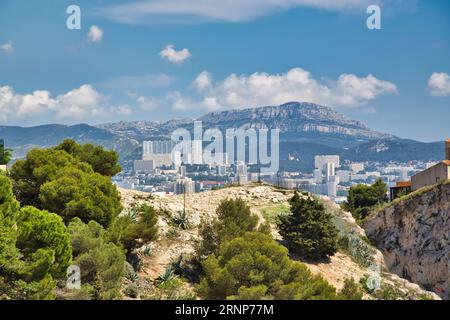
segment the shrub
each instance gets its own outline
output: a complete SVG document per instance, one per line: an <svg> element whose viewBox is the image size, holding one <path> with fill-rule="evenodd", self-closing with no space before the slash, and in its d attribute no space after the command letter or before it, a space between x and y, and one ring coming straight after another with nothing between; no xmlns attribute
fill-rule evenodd
<svg viewBox="0 0 450 320"><path fill-rule="evenodd" d="M280 234L286 242L291 251L298 254L303 257L316 260L324 258L333 254L337 251L338 232L332 222L332 217L319 202L313 199L303 199L296 193L290 200L292 214L279 217L279 230Z"/></svg>
<svg viewBox="0 0 450 320"><path fill-rule="evenodd" d="M25 207L19 210L18 202L12 197L12 188L9 179L0 174L0 290L2 299L55 299L54 291L57 279L65 276L66 268L71 264L71 248L68 233L60 217L54 214L31 207Z"/></svg>
<svg viewBox="0 0 450 320"><path fill-rule="evenodd" d="M94 146L91 144L78 145L75 141L70 139L66 139L54 149L58 150L62 150L66 152L75 158L90 165L94 171L104 176L111 177L117 174L122 170L118 162L119 158L117 152L113 151L104 150L101 146Z"/></svg>
<svg viewBox="0 0 450 320"><path fill-rule="evenodd" d="M121 248L108 241L105 231L102 226L94 221L92 221L87 224L83 223L80 219L76 218L69 224L68 228L74 252L74 263L80 267L82 283L92 286L92 297L95 299L104 299L106 300L119 298L120 294L121 280L125 273L125 255Z"/></svg>
<svg viewBox="0 0 450 320"><path fill-rule="evenodd" d="M339 293L339 298L343 300L361 300L363 296L363 291L361 287L358 283L355 282L353 278L349 278L344 280L344 286L342 289Z"/></svg>
<svg viewBox="0 0 450 320"><path fill-rule="evenodd" d="M222 242L241 236L246 232L256 230L258 223L258 217L250 213L250 209L242 199L238 198L239 199L226 199L221 201L216 211L218 218L211 221L201 220L199 233L202 240L198 245L196 249L197 255L200 260L212 253L217 253L220 245Z"/></svg>
<svg viewBox="0 0 450 320"><path fill-rule="evenodd" d="M377 205L387 202L387 187L385 183L379 178L373 185L369 186L362 184L357 185L350 188L348 197L347 202L343 204L343 208L351 212L355 219L360 220L366 218L369 213L371 209Z"/></svg>
<svg viewBox="0 0 450 320"><path fill-rule="evenodd" d="M190 228L190 222L189 215L186 210L185 212L184 210L179 212L172 218L173 225L174 224L183 230L186 230Z"/></svg>
<svg viewBox="0 0 450 320"><path fill-rule="evenodd" d="M336 299L335 289L320 277L312 275L304 264L290 260L287 249L276 242L268 235L257 232L249 232L240 237L222 243L217 257L212 254L202 263L205 275L198 286L198 291L203 298L210 299L281 299L285 300L292 299Z"/></svg>
<svg viewBox="0 0 450 320"><path fill-rule="evenodd" d="M158 230L158 217L157 213L153 207L146 205L141 205L136 212L135 220L129 215L116 217L108 231L109 237L111 241L124 247L128 255L132 253L136 249L143 246L144 244L157 238Z"/></svg>
<svg viewBox="0 0 450 320"><path fill-rule="evenodd" d="M98 173L94 172L90 164L81 161L63 150L53 149L33 149L27 155L26 159L17 161L12 167L11 176L14 182L14 191L18 200L24 205L29 205L56 213L62 216L67 224L73 217L78 217L85 222L94 220L107 227L113 218L118 215L122 208L118 191L108 178Z"/></svg>
<svg viewBox="0 0 450 320"><path fill-rule="evenodd" d="M130 297L133 298L138 298L139 294L139 289L138 285L134 283L130 283L125 287L124 292L125 295Z"/></svg>

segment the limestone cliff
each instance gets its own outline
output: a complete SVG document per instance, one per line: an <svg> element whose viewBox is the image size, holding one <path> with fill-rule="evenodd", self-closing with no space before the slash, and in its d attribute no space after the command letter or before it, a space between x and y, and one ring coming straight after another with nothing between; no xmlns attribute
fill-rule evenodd
<svg viewBox="0 0 450 320"><path fill-rule="evenodd" d="M367 235L384 255L385 262L390 271L400 276L420 285L424 288L435 292L445 299L450 299L450 182L445 182L432 187L421 189L403 198L397 200L366 221L364 227Z"/></svg>

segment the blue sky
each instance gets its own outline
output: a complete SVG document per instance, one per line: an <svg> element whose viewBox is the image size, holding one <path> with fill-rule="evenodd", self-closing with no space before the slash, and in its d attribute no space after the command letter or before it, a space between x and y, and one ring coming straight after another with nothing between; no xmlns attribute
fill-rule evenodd
<svg viewBox="0 0 450 320"><path fill-rule="evenodd" d="M350 118L363 121L373 129L423 141L441 140L449 136L450 98L450 1L434 1L305 0L232 0L228 1L200 0L195 2L184 0L113 1L99 0L67 1L59 0L1 0L0 5L0 125L34 125L46 123L99 123L124 120L166 120L176 117L196 117L210 111L277 104L292 100L316 102L333 108ZM381 8L382 30L369 30L366 26L366 7L377 2ZM66 26L66 7L76 3L81 9L81 30L68 30Z"/></svg>

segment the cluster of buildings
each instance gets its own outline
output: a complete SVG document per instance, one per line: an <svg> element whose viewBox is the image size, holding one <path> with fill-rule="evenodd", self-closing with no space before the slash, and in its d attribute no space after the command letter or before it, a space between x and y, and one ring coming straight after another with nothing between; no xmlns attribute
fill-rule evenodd
<svg viewBox="0 0 450 320"><path fill-rule="evenodd" d="M314 159L314 170L308 173L300 172L279 172L269 175L260 176L257 170L252 170L254 165L242 162L230 161L227 154L223 154L223 162L206 164L202 160L202 141L193 141L190 155L183 155L172 151L174 145L172 141L144 141L142 159L134 161L132 172L123 172L114 178L116 185L126 188L167 195L200 192L231 184L245 184L251 182L263 181L287 189L296 189L326 196L338 203L345 201L351 186L362 183L371 184L381 178L390 188L391 200L399 195L413 191L427 185L433 184L440 180L450 179L450 138L446 143L445 160L435 163L416 161L411 161L407 163L394 163L358 162L342 161L338 155L316 155Z"/></svg>
<svg viewBox="0 0 450 320"><path fill-rule="evenodd" d="M390 188L390 199L392 200L399 196L419 189L423 187L435 184L441 181L450 179L450 139L447 139L445 143L445 151L444 160L429 166L425 169L413 175L410 180L407 179L403 179Z"/></svg>
<svg viewBox="0 0 450 320"><path fill-rule="evenodd" d="M133 170L130 172L123 172L113 178L114 182L119 186L124 188L162 194L166 195L199 192L231 184L245 184L251 182L259 181L259 174L255 172L249 172L249 164L242 162L233 162L229 160L227 153L215 154L215 159L219 159L219 161L206 164L203 160L203 154L202 141L191 140L190 152L187 154L181 154L181 152L173 151L174 143L169 140L164 140L160 141L144 141L142 147L142 159L133 161Z"/></svg>

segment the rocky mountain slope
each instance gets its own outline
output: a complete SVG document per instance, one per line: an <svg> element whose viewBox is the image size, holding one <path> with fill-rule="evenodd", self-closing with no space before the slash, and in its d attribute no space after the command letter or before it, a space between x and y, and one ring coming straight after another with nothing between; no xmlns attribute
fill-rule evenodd
<svg viewBox="0 0 450 320"><path fill-rule="evenodd" d="M435 292L445 299L450 299L450 181L419 190L403 198L398 199L365 222L364 227L368 236L382 252L385 258L386 264L390 271L419 284L423 287Z"/></svg>
<svg viewBox="0 0 450 320"><path fill-rule="evenodd" d="M321 154L338 154L344 159L359 161L377 161L381 162L419 160L435 160L441 143L426 143L410 140L401 139L392 135L373 131L361 122L348 119L330 108L310 103L291 102L278 106L269 106L257 108L233 110L207 114L197 119L202 121L203 129L214 128L224 129L251 128L280 129L280 163L282 169L308 171L312 171L314 155ZM141 158L141 141L152 140L170 139L171 133L178 128L193 129L193 119L176 119L165 122L151 121L118 122L100 125L95 127L84 124L74 126L48 125L27 128L6 126L0 126L0 139L5 139L6 145L13 148L15 158L23 157L31 147L47 147L58 143L65 138L71 138L81 143L89 142L99 144L119 151L121 163ZM295 161L288 161L289 155L294 156Z"/></svg>
<svg viewBox="0 0 450 320"><path fill-rule="evenodd" d="M146 193L136 191L120 189L125 214L137 204L147 203L167 213L159 218L160 238L152 244L152 254L148 257L143 256L143 266L140 274L140 278L153 280L163 273L166 268L182 254L186 257L193 252L195 244L198 239L198 227L202 218L211 218L216 215L215 211L221 200L225 198L243 198L251 208L252 213L258 216L261 222L270 221L272 228L272 233L275 238L280 238L274 222L278 214L286 213L289 209L288 200L292 195L292 191L280 190L268 185L252 184L243 186L231 187L218 190L188 195L186 199L186 207L190 217L191 227L187 230L175 229L170 223L170 217L183 209L183 196L151 197ZM368 279L379 279L382 285L374 293L365 295L366 299L384 298L397 299L420 299L424 298L439 299L436 295L425 291L417 285L388 272L385 267L382 254L363 240L365 236L364 231L356 223L350 213L343 211L338 207L327 200L323 199L325 206L333 215L335 224L344 238L350 236L360 247L349 251L339 251L328 262L314 263L303 261L312 272L320 274L338 289L343 288L344 280L351 277L358 281ZM365 247L368 253L364 255L358 251Z"/></svg>

